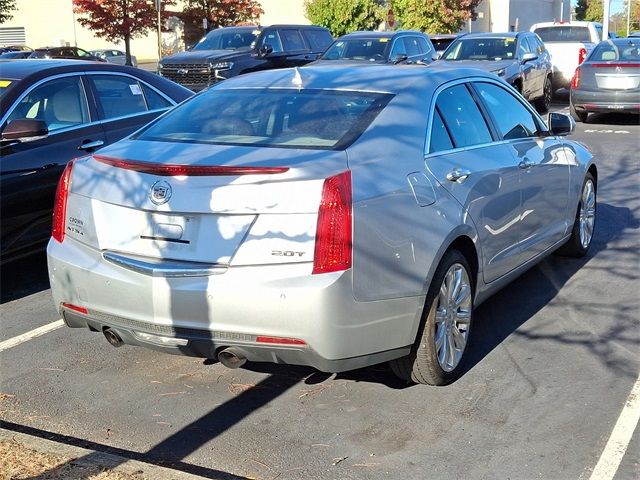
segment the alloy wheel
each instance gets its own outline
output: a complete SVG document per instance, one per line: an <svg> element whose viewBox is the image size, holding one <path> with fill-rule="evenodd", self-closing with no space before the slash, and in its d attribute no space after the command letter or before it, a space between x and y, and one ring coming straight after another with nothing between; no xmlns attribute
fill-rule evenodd
<svg viewBox="0 0 640 480"><path fill-rule="evenodd" d="M590 245L592 238L594 229L595 217L595 204L596 200L594 184L589 178L585 183L582 194L580 206L579 221L579 226L580 240L582 247L586 249Z"/></svg>

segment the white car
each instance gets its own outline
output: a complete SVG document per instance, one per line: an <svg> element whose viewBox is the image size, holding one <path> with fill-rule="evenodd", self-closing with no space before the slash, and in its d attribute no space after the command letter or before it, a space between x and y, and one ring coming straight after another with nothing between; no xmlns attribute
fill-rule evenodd
<svg viewBox="0 0 640 480"><path fill-rule="evenodd" d="M92 50L90 53L110 63L122 65L126 65L126 53L122 51L114 49L102 49L98 50ZM137 67L137 58L133 55L131 55L132 66Z"/></svg>

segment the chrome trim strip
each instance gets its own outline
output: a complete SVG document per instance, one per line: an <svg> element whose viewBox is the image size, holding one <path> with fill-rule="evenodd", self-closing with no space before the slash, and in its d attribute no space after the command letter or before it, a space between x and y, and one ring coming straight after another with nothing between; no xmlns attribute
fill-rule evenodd
<svg viewBox="0 0 640 480"><path fill-rule="evenodd" d="M180 277L194 277L224 274L228 270L228 265L218 264L212 264L196 262L171 260L158 260L137 258L118 254L106 251L102 255L105 260L119 266L148 276L173 278Z"/></svg>

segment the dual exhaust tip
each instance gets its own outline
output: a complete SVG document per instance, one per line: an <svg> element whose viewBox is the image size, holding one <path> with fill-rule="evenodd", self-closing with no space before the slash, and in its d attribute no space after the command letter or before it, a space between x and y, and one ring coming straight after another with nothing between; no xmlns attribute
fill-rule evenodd
<svg viewBox="0 0 640 480"><path fill-rule="evenodd" d="M226 347L217 354L217 358L226 368L235 369L242 367L246 363L247 359L245 355L241 350L234 347ZM117 332L110 328L106 328L103 333L107 341L114 347L120 347L125 343Z"/></svg>

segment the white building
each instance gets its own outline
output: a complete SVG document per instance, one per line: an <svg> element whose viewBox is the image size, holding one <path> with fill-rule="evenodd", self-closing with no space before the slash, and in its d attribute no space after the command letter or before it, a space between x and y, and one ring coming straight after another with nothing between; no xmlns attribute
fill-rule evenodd
<svg viewBox="0 0 640 480"><path fill-rule="evenodd" d="M570 0L483 0L475 11L479 14L477 20L470 22L463 32L501 32L529 30L532 25L539 22L552 21L570 20L571 4Z"/></svg>

